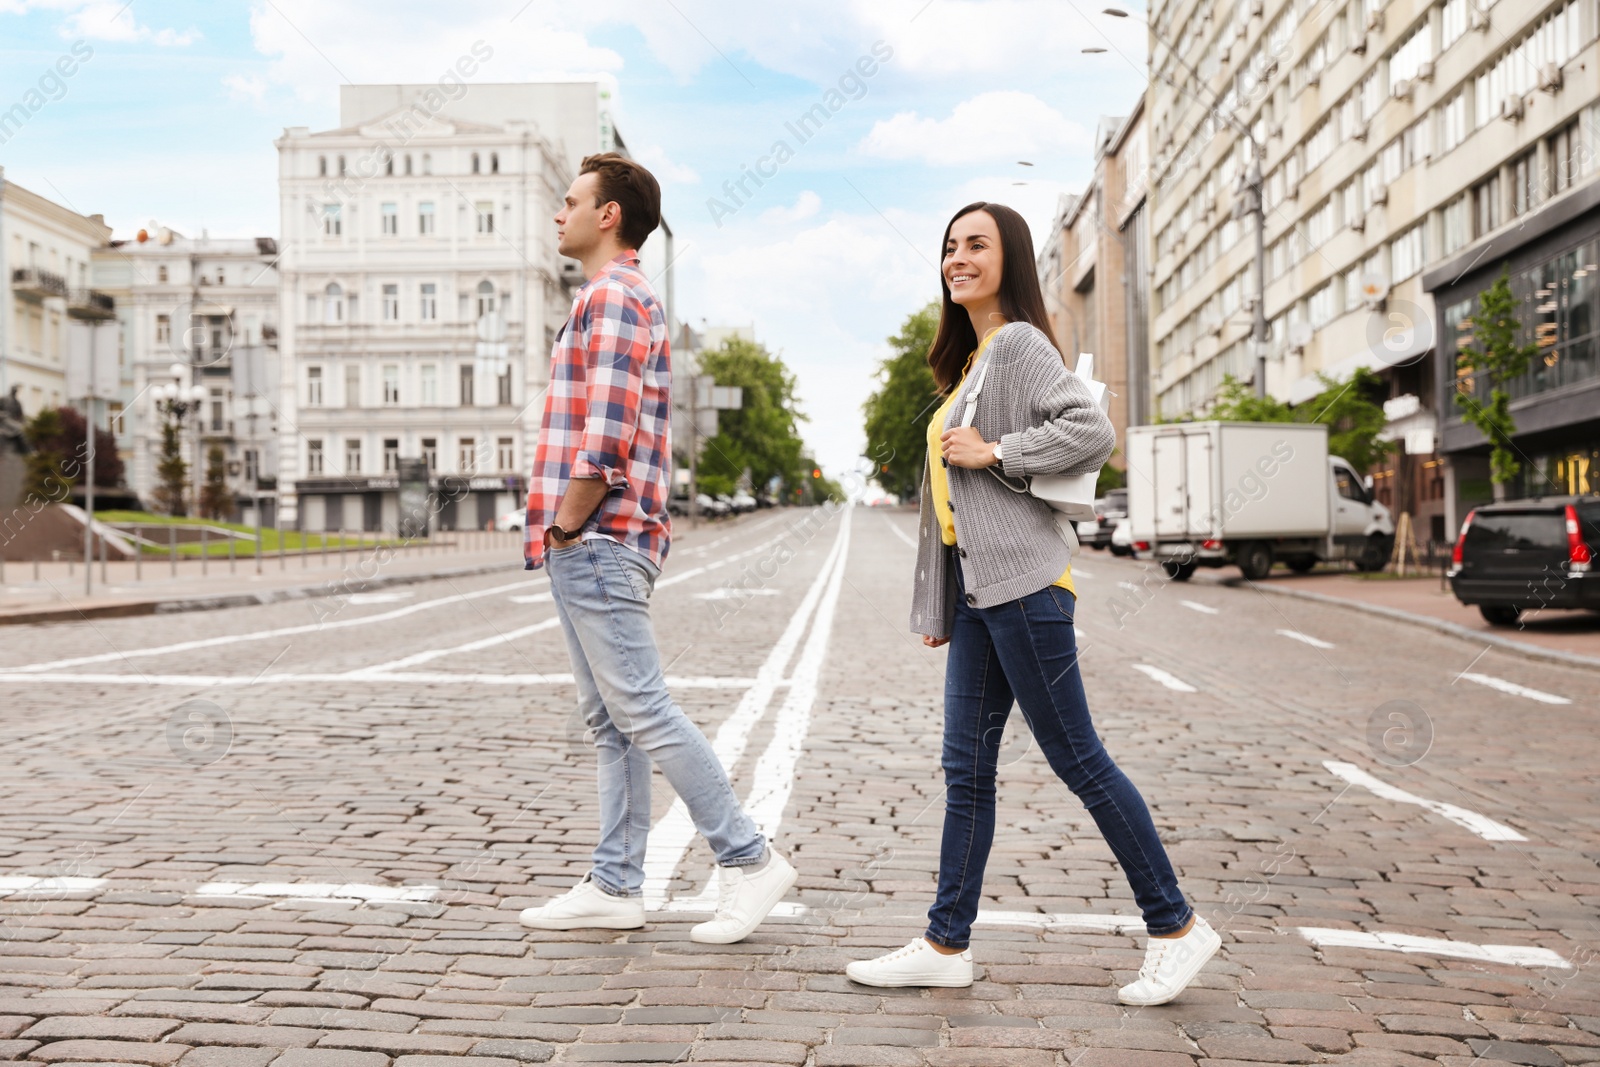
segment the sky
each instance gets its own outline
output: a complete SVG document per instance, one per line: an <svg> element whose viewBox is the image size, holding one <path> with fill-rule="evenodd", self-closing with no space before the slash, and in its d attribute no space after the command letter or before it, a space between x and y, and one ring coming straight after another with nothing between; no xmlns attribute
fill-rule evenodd
<svg viewBox="0 0 1600 1067"><path fill-rule="evenodd" d="M856 469L865 444L861 406L875 387L875 371L905 317L938 296L939 237L956 208L980 198L1015 206L1042 242L1063 193L1081 191L1092 174L1092 134L1103 116L1124 116L1144 89L1144 25L1100 13L1105 0L794 0L776 6L719 0L602 0L582 5L503 0L0 0L0 112L37 88L47 100L0 149L7 178L84 214L102 213L120 239L153 221L191 235L272 236L278 231L276 139L285 127L335 128L340 83L433 81L478 39L492 43L495 54L480 76L501 82L604 75L615 84L614 119L631 152L657 174L677 244L677 315L695 325L746 325L796 373L805 440L830 476ZM786 127L833 90L844 104L804 144ZM749 197L727 191L750 167L771 174ZM770 158L780 138L794 151L779 164ZM70 78L56 73L61 56L77 58Z"/></svg>

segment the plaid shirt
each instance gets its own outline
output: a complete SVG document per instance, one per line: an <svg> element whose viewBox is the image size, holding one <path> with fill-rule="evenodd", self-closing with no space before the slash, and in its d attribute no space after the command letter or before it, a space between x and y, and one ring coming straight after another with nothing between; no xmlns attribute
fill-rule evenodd
<svg viewBox="0 0 1600 1067"><path fill-rule="evenodd" d="M663 306L639 269L638 252L629 249L615 258L577 292L569 318L554 343L545 406L529 484L525 530L526 569L543 566L545 530L553 523L570 479L603 478L610 490L582 528L583 535L610 538L662 566L670 544L670 519L666 509L670 486L670 352Z"/></svg>

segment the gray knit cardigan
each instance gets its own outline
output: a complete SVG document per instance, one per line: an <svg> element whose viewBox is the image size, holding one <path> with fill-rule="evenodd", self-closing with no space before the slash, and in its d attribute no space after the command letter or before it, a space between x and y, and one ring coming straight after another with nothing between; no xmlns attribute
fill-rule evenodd
<svg viewBox="0 0 1600 1067"><path fill-rule="evenodd" d="M920 525L910 629L939 639L950 636L955 608L956 584L953 566L961 565L968 603L981 608L1012 601L1052 585L1070 565L1071 549L1057 530L1053 508L1035 497L1009 489L988 469L971 469L948 466L950 497L958 533L958 547L953 551L943 544L933 508L926 466L922 483ZM1020 489L1028 475L1084 473L1101 467L1115 447L1115 431L1110 421L1043 333L1028 323L1013 322L998 329L983 356L989 367L972 423L985 441L1002 443L1002 471ZM943 429L961 426L967 391L977 379L975 366L963 384L963 393L950 408ZM941 462L940 455L929 453L928 462Z"/></svg>

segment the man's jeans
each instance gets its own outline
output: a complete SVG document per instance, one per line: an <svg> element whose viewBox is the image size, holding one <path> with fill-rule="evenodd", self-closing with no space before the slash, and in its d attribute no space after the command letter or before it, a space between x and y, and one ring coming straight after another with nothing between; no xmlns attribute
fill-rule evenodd
<svg viewBox="0 0 1600 1067"><path fill-rule="evenodd" d="M593 881L611 895L636 896L642 893L646 841L651 822L651 766L657 762L722 866L744 866L760 861L766 842L740 806L725 771L704 735L673 700L667 690L647 606L659 571L648 559L606 538L588 538L574 546L545 552L551 592L569 646L581 715L597 749L601 837L593 853Z"/></svg>
<svg viewBox="0 0 1600 1067"><path fill-rule="evenodd" d="M1076 600L1071 592L1053 586L989 609L968 606L960 566L956 566L958 595L946 669L943 762L947 792L936 902L930 910L927 938L946 947L966 948L980 904L983 877L995 830L997 765L1004 727L1015 699L1048 764L1086 806L1127 877L1150 935L1172 934L1182 929L1192 916L1142 796L1106 752L1093 726L1080 676L1073 621Z"/></svg>

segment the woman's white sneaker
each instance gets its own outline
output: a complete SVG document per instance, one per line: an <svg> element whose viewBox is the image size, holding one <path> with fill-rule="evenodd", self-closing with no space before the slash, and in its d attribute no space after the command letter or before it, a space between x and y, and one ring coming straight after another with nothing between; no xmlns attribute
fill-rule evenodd
<svg viewBox="0 0 1600 1067"><path fill-rule="evenodd" d="M1125 1005L1150 1006L1165 1004L1176 998L1198 974L1204 965L1220 948L1221 938L1202 917L1196 916L1192 928L1181 938L1151 938L1144 963L1137 979L1119 990L1118 1000Z"/></svg>
<svg viewBox="0 0 1600 1067"><path fill-rule="evenodd" d="M878 987L968 987L974 982L971 949L948 955L936 951L925 938L919 936L905 947L874 959L851 962L846 967L846 975L856 983Z"/></svg>
<svg viewBox="0 0 1600 1067"><path fill-rule="evenodd" d="M799 875L789 862L769 846L766 862L756 867L722 867L720 873L720 896L714 919L691 927L690 940L697 943L728 944L740 941L753 932L796 883Z"/></svg>
<svg viewBox="0 0 1600 1067"><path fill-rule="evenodd" d="M583 880L566 893L540 906L524 909L520 914L520 922L525 927L542 930L603 929L635 929L645 925L646 919L642 898L617 896L604 892L587 874Z"/></svg>

